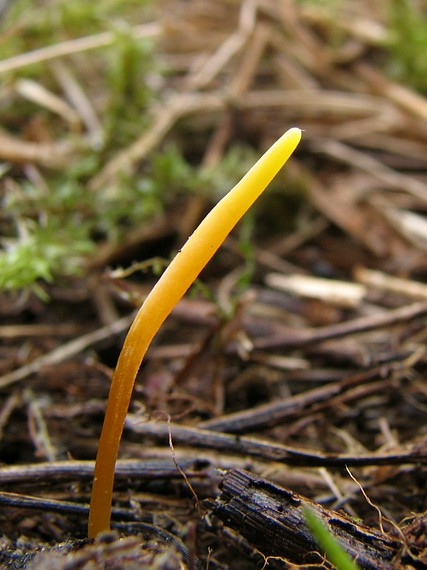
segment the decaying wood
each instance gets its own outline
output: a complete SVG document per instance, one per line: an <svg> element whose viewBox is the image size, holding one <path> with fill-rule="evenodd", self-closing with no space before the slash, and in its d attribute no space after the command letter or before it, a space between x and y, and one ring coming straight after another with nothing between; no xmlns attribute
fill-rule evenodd
<svg viewBox="0 0 427 570"><path fill-rule="evenodd" d="M126 420L126 427L139 434L151 437L168 445L170 437L176 443L196 447L213 449L227 453L245 456L252 456L267 460L284 463L288 465L343 467L347 466L388 465L407 463L427 463L427 455L425 447L422 443L412 449L399 451L393 453L349 454L338 454L324 453L312 450L306 450L274 443L270 441L222 433L162 422L146 422L137 416L129 414Z"/></svg>
<svg viewBox="0 0 427 570"><path fill-rule="evenodd" d="M93 477L94 461L58 461L56 462L7 466L0 467L0 482L3 486L7 484L34 484L35 479L41 484L55 481L80 480ZM116 467L116 479L132 479L140 481L151 481L157 479L174 479L182 477L171 459L158 459L154 460L118 460ZM197 464L197 460L184 460L180 459L180 467L186 471L186 477L203 476L204 461Z"/></svg>
<svg viewBox="0 0 427 570"><path fill-rule="evenodd" d="M384 389L384 379L391 376L395 365L376 367L369 370L353 375L337 382L326 384L318 388L311 389L282 400L252 407L251 409L233 413L211 419L200 423L199 428L230 433L243 433L266 427L272 427L281 423L295 419L320 410L326 406L330 407L344 401L349 402ZM376 382L381 373L383 380ZM387 387L392 390L392 382Z"/></svg>
<svg viewBox="0 0 427 570"><path fill-rule="evenodd" d="M378 570L387 570L400 567L399 563L406 563L410 567L419 568L424 567L407 554L401 536L394 537L383 534L359 524L342 514L324 508L318 504L300 495L244 470L231 470L225 476L221 485L222 493L213 505L213 513L228 526L236 530L266 557L272 556L281 557L297 564L322 563L323 554L318 554L319 548L305 522L305 509L310 509L327 527L340 544L363 569Z"/></svg>

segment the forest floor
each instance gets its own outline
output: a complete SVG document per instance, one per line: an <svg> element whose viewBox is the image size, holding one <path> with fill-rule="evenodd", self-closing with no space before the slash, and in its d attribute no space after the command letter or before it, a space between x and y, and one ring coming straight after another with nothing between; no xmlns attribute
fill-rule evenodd
<svg viewBox="0 0 427 570"><path fill-rule="evenodd" d="M5 55L0 64L1 251L0 338L0 562L3 568L62 569L118 568L259 570L263 568L330 567L305 525L304 505L312 506L362 568L427 568L427 353L427 97L426 73L416 67L417 18L426 31L424 2L307 2L264 0L169 0L144 9L128 1L130 11L113 33L108 27L126 3L106 3L98 29L96 7L86 6L84 18L72 4L52 0L41 3L39 13L3 6L0 39ZM155 282L164 259L169 261L210 208L282 133L295 125L304 130L302 142L284 170L226 242L158 333L140 369L123 437L116 474L111 531L93 541L86 539L91 479L112 373L134 313Z"/></svg>

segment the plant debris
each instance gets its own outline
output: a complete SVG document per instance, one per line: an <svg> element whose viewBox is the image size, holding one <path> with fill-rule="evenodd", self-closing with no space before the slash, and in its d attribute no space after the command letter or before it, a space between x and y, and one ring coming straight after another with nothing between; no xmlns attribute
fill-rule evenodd
<svg viewBox="0 0 427 570"><path fill-rule="evenodd" d="M0 190L2 202L0 268L1 359L0 370L0 564L6 568L50 568L251 569L330 566L309 536L302 539L296 524L294 539L272 543L268 524L285 525L286 500L311 504L327 521L338 521L361 568L426 568L427 314L427 107L425 75L425 1L387 0L378 3L246 0L163 0L151 6L123 1L94 6L50 0L32 20L16 5L0 4L1 75ZM205 214L275 140L292 125L305 130L300 148L260 202L236 229L159 332L140 371L122 443L115 488L112 533L86 540L91 476L113 368L134 313L165 266ZM357 556L351 536L354 529L372 545L382 543L375 563Z"/></svg>

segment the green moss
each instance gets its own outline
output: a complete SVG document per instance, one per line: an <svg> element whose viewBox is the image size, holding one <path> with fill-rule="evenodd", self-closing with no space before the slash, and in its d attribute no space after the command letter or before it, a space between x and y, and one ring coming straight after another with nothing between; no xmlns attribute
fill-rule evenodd
<svg viewBox="0 0 427 570"><path fill-rule="evenodd" d="M168 144L152 153L140 164L138 172L95 190L89 190L91 179L150 126L152 103L161 104L158 90L163 86L162 75L167 72L157 52L154 40L138 39L132 33L133 24L150 21L150 2L137 0L106 0L100 3L83 0L45 0L36 5L28 0L13 2L0 22L6 40L2 45L2 57L6 58L66 40L113 30L114 39L111 45L64 58L66 64L90 100L101 123L103 142L99 147L89 149L83 141L84 152L76 149L62 170L39 168L38 175L29 179L19 165L5 168L0 184L2 219L0 234L0 290L17 289L31 287L41 291L38 283L84 270L85 257L94 254L100 242L118 242L127 233L166 209L178 195L193 193L202 194L215 203L230 189L253 164L258 153L247 147L235 145L229 149L219 164L209 167L199 165L203 151L193 156L207 139L204 132L202 144L190 146L187 157L188 139L180 124L174 136L175 146ZM42 105L17 95L4 98L1 116L2 128L22 140L47 140L79 143L80 132L75 136L67 122ZM2 79L12 87L16 78L30 78L67 101L66 90L57 79L49 62L42 62L3 75ZM242 235L241 244L248 262L247 275L249 280L252 270L249 224Z"/></svg>
<svg viewBox="0 0 427 570"><path fill-rule="evenodd" d="M47 0L42 3L36 3L30 0L20 0L11 3L0 22L0 29L7 30L19 29L20 34L14 34L8 42L2 46L2 57L8 57L14 54L73 38L103 32L121 25L131 24L135 21L141 20L141 15L150 9L150 0L104 0L100 2L88 2L84 0Z"/></svg>
<svg viewBox="0 0 427 570"><path fill-rule="evenodd" d="M162 212L179 194L202 193L211 197L214 202L237 182L247 167L249 153L240 149L232 149L215 169L191 165L174 145L154 153L139 174L123 179L113 186L88 192L87 181L99 168L99 156L95 151L84 158L71 163L68 168L58 174L51 174L46 186L27 182L8 181L8 191L3 193L2 202L3 219L0 248L0 289L6 290L30 287L40 292L39 280L50 281L58 275L75 274L84 269L84 259L95 252L99 240L117 242L129 231ZM249 236L241 238L248 246Z"/></svg>
<svg viewBox="0 0 427 570"><path fill-rule="evenodd" d="M106 111L106 124L107 135L114 146L127 144L142 132L147 126L147 118L145 112L155 93L150 84L150 78L157 73L160 73L160 66L154 55L154 46L151 40L136 39L128 25L122 25L115 29L115 42L108 51L108 57L106 67L106 92L110 95Z"/></svg>
<svg viewBox="0 0 427 570"><path fill-rule="evenodd" d="M66 226L60 224L58 216L51 216L42 223L36 223L31 220L21 220L18 229L18 233L15 237L4 241L4 248L0 253L0 290L14 290L29 287L42 297L43 291L39 284L39 280L52 281L54 277L54 272L66 275L78 273L81 268L81 259L95 248L88 238L85 226L71 224L71 219Z"/></svg>
<svg viewBox="0 0 427 570"><path fill-rule="evenodd" d="M390 25L391 39L389 49L390 56L387 65L388 72L391 76L423 93L427 93L427 15L425 2L419 2L412 0L391 0L390 7Z"/></svg>

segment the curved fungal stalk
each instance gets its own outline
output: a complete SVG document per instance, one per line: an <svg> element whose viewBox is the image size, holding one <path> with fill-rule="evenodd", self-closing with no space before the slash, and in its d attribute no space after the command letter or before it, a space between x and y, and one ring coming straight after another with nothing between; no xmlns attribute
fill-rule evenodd
<svg viewBox="0 0 427 570"><path fill-rule="evenodd" d="M94 537L101 531L109 530L115 467L125 420L130 402L135 380L143 358L153 338L164 321L220 246L232 229L273 179L294 151L301 139L301 130L293 127L283 135L258 161L232 190L207 215L174 258L143 303L130 328L121 351L113 376L102 430L99 442L94 474L89 517L89 536Z"/></svg>

